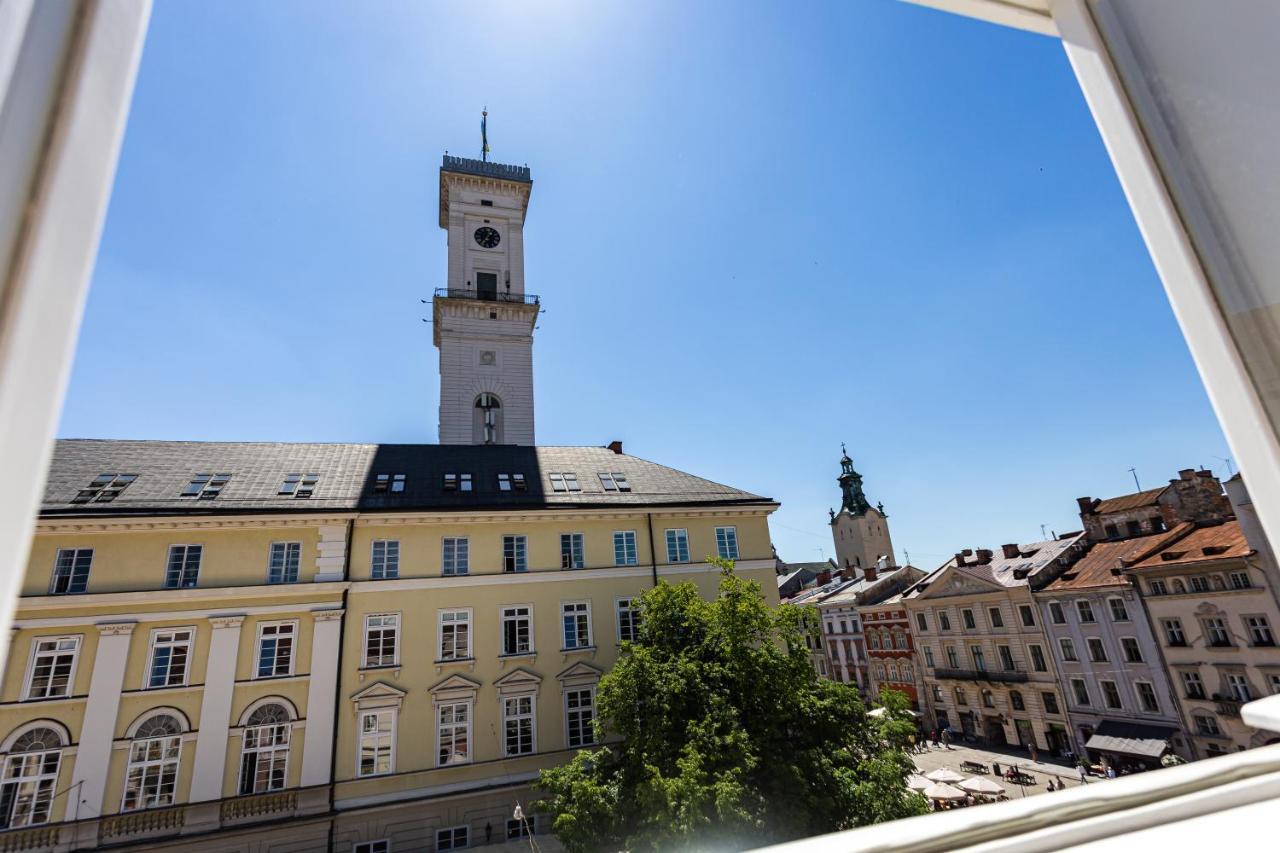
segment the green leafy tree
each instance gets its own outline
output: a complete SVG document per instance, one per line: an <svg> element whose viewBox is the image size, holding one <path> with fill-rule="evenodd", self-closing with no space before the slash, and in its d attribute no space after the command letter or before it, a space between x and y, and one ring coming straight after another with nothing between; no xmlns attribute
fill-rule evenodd
<svg viewBox="0 0 1280 853"><path fill-rule="evenodd" d="M619 661L599 684L597 735L609 745L579 752L569 764L541 772L540 785L547 795L540 807L552 816L555 834L569 851L736 850L922 813L925 801L906 790L903 780L912 767L891 720L868 719L862 698L854 686L817 679L803 639L812 610L790 606L768 607L758 585L733 575L731 561L709 560L723 572L717 598L705 601L694 584L660 584L640 597L641 626L637 643L624 643Z"/></svg>
<svg viewBox="0 0 1280 853"><path fill-rule="evenodd" d="M904 692L893 689L885 689L880 692L879 705L886 712L877 719L881 738L889 747L900 750L906 750L917 735L918 729L910 708L910 699Z"/></svg>

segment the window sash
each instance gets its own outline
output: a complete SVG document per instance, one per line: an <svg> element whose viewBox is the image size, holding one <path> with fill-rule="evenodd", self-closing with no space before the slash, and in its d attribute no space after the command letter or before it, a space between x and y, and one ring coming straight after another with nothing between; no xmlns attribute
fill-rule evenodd
<svg viewBox="0 0 1280 853"><path fill-rule="evenodd" d="M392 772L394 768L394 758L395 712L391 709L381 709L374 711L363 711L360 715L357 776L362 777L382 775Z"/></svg>
<svg viewBox="0 0 1280 853"><path fill-rule="evenodd" d="M395 666L398 662L398 644L399 614L374 614L365 617L365 649L363 667Z"/></svg>
<svg viewBox="0 0 1280 853"><path fill-rule="evenodd" d="M48 637L33 640L33 654L24 698L29 699L61 698L71 695L80 642L79 637Z"/></svg>
<svg viewBox="0 0 1280 853"><path fill-rule="evenodd" d="M287 785L287 770L291 724L286 722L247 727L243 732L239 791L241 795L262 793L284 789Z"/></svg>
<svg viewBox="0 0 1280 853"><path fill-rule="evenodd" d="M666 529L667 559L669 563L684 563L690 561L687 529Z"/></svg>
<svg viewBox="0 0 1280 853"><path fill-rule="evenodd" d="M723 559L738 559L739 555L736 527L732 526L715 528L718 556Z"/></svg>
<svg viewBox="0 0 1280 853"><path fill-rule="evenodd" d="M70 594L77 594L86 592L94 552L92 548L84 549L58 549L50 588L50 595Z"/></svg>
<svg viewBox="0 0 1280 853"><path fill-rule="evenodd" d="M471 755L470 720L470 703L466 702L442 703L438 708L437 717L438 766L468 763Z"/></svg>
<svg viewBox="0 0 1280 853"><path fill-rule="evenodd" d="M503 702L504 755L510 756L530 754L534 753L534 703L532 694L527 696L505 697Z"/></svg>
<svg viewBox="0 0 1280 853"><path fill-rule="evenodd" d="M121 811L129 811L170 806L174 804L181 745L181 735L167 735L160 737L133 741L131 744Z"/></svg>
<svg viewBox="0 0 1280 853"><path fill-rule="evenodd" d="M562 605L562 619L564 646L565 649L585 648L591 646L589 605L583 603L571 603Z"/></svg>
<svg viewBox="0 0 1280 853"><path fill-rule="evenodd" d="M562 533L560 538L561 542L561 555L562 569L580 569L584 567L584 539L582 533Z"/></svg>
<svg viewBox="0 0 1280 853"><path fill-rule="evenodd" d="M294 623L266 623L259 626L259 635L256 677L261 678L291 675L296 632Z"/></svg>
<svg viewBox="0 0 1280 853"><path fill-rule="evenodd" d="M393 579L399 576L398 570L400 545L399 540L376 540L372 543L371 566L371 575L373 579Z"/></svg>
<svg viewBox="0 0 1280 853"><path fill-rule="evenodd" d="M527 571L527 537L523 535L504 535L503 540L503 571L507 573L517 573Z"/></svg>
<svg viewBox="0 0 1280 853"><path fill-rule="evenodd" d="M504 655L529 654L533 652L531 621L531 609L527 607L509 607L502 610L502 638Z"/></svg>
<svg viewBox="0 0 1280 853"><path fill-rule="evenodd" d="M619 566L630 565L636 565L638 561L638 554L636 540L636 535L634 531L615 531L613 535L615 556L615 565Z"/></svg>
<svg viewBox="0 0 1280 853"><path fill-rule="evenodd" d="M442 574L447 576L456 575L465 575L469 573L469 539L465 537L444 537L442 543Z"/></svg>
<svg viewBox="0 0 1280 853"><path fill-rule="evenodd" d="M164 586L169 589L180 588L193 588L197 586L198 576L202 555L202 545L172 545L169 550Z"/></svg>
<svg viewBox="0 0 1280 853"><path fill-rule="evenodd" d="M49 823L60 763L61 749L11 753L5 761L3 781L0 785L0 829L12 829Z"/></svg>
<svg viewBox="0 0 1280 853"><path fill-rule="evenodd" d="M567 691L565 695L566 711L566 733L567 743L570 748L580 748L594 743L594 691L588 687L587 689Z"/></svg>
<svg viewBox="0 0 1280 853"><path fill-rule="evenodd" d="M298 583L301 551L301 542L281 542L271 544L268 575L268 583Z"/></svg>
<svg viewBox="0 0 1280 853"><path fill-rule="evenodd" d="M148 689L184 685L187 680L187 672L194 632L188 629L153 632L151 639L150 658L146 686Z"/></svg>
<svg viewBox="0 0 1280 853"><path fill-rule="evenodd" d="M471 657L470 642L470 612L465 610L450 610L440 612L440 636L439 661L466 660Z"/></svg>
<svg viewBox="0 0 1280 853"><path fill-rule="evenodd" d="M639 611L635 606L634 599L621 599L616 602L616 608L619 642L637 642L639 629Z"/></svg>

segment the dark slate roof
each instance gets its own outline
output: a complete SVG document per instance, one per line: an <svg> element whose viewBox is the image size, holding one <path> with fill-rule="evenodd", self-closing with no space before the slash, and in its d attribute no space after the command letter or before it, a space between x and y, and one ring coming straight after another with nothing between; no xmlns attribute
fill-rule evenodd
<svg viewBox="0 0 1280 853"><path fill-rule="evenodd" d="M383 511L565 507L652 506L767 503L769 499L694 476L681 471L601 447L561 447L267 443L98 440L73 439L57 441L41 508L41 516L220 513L275 511ZM78 492L103 473L137 474L137 478L111 502L72 503ZM179 496L191 478L198 473L228 473L233 475L218 497L209 501ZM286 474L319 474L311 499L277 495ZM397 494L373 494L373 484L378 473L407 474L405 491ZM581 487L581 492L553 492L547 474L574 472ZM603 488L598 472L622 472L632 491L610 493ZM471 473L473 491L444 491L444 473ZM498 473L523 473L527 483L526 491L498 491Z"/></svg>

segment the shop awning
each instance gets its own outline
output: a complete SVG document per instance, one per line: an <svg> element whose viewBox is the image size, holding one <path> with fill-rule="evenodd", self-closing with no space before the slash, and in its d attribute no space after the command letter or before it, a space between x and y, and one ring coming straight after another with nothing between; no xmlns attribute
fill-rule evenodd
<svg viewBox="0 0 1280 853"><path fill-rule="evenodd" d="M1169 739L1175 734L1176 729L1145 724L1104 720L1086 744L1087 749L1139 756L1152 759L1159 758L1167 748Z"/></svg>

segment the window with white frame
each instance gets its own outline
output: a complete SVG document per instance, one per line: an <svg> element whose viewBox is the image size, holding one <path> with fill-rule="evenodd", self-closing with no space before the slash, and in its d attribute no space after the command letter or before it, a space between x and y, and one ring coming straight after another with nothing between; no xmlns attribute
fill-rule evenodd
<svg viewBox="0 0 1280 853"><path fill-rule="evenodd" d="M176 783L180 762L182 729L177 720L169 714L157 714L140 724L130 744L121 811L129 811L170 806L175 804Z"/></svg>
<svg viewBox="0 0 1280 853"><path fill-rule="evenodd" d="M1160 707L1156 692L1153 685L1149 682L1141 681L1135 682L1135 688L1142 711L1149 713L1160 713Z"/></svg>
<svg viewBox="0 0 1280 853"><path fill-rule="evenodd" d="M1051 620L1054 624L1065 624L1066 621L1063 609L1059 602L1054 601L1049 603L1049 608Z"/></svg>
<svg viewBox="0 0 1280 853"><path fill-rule="evenodd" d="M1022 624L1025 627L1035 627L1035 621L1033 608L1029 605L1024 604L1019 606L1019 611Z"/></svg>
<svg viewBox="0 0 1280 853"><path fill-rule="evenodd" d="M1143 663L1143 658L1140 645L1136 637L1122 637L1120 641L1125 660L1130 663Z"/></svg>
<svg viewBox="0 0 1280 853"><path fill-rule="evenodd" d="M687 529L666 529L665 533L668 563L682 563L690 561L690 556Z"/></svg>
<svg viewBox="0 0 1280 853"><path fill-rule="evenodd" d="M945 650L948 666L951 670L959 668L959 660L957 651L954 646L946 646ZM874 633L868 635L869 639L875 639Z"/></svg>
<svg viewBox="0 0 1280 853"><path fill-rule="evenodd" d="M599 472L598 476L603 489L608 492L630 492L631 488L625 474L618 472Z"/></svg>
<svg viewBox="0 0 1280 853"><path fill-rule="evenodd" d="M406 475L402 473L377 473L373 485L373 491L375 494L398 493L403 493L406 485Z"/></svg>
<svg viewBox="0 0 1280 853"><path fill-rule="evenodd" d="M1198 672L1192 671L1182 671L1180 674L1186 697L1190 699L1206 699L1206 692L1202 681Z"/></svg>
<svg viewBox="0 0 1280 853"><path fill-rule="evenodd" d="M1252 615L1243 617L1250 639L1251 646L1275 646L1274 636L1266 615Z"/></svg>
<svg viewBox="0 0 1280 853"><path fill-rule="evenodd" d="M965 629L968 630L974 630L976 627L976 622L974 614L972 610L967 608L961 610L962 621Z"/></svg>
<svg viewBox="0 0 1280 853"><path fill-rule="evenodd" d="M49 591L51 595L74 594L82 593L86 591L94 552L92 548L83 548L79 549L58 549Z"/></svg>
<svg viewBox="0 0 1280 853"><path fill-rule="evenodd" d="M1231 698L1238 702L1249 702L1252 698L1252 692L1244 675L1237 673L1227 673L1226 680Z"/></svg>
<svg viewBox="0 0 1280 853"><path fill-rule="evenodd" d="M471 609L451 609L439 611L439 651L438 660L445 661L467 660L471 657L470 634Z"/></svg>
<svg viewBox="0 0 1280 853"><path fill-rule="evenodd" d="M365 617L365 635L363 667L367 668L393 666L398 664L400 613L392 614L370 614Z"/></svg>
<svg viewBox="0 0 1280 853"><path fill-rule="evenodd" d="M629 598L624 598L616 600L617 633L619 642L636 642L639 636L640 612L635 599Z"/></svg>
<svg viewBox="0 0 1280 853"><path fill-rule="evenodd" d="M1059 642L1062 656L1064 661L1078 661L1073 641L1069 638L1059 638Z"/></svg>
<svg viewBox="0 0 1280 853"><path fill-rule="evenodd" d="M32 655L23 698L28 700L66 697L71 695L81 639L78 635L59 637L43 637L34 639L32 645Z"/></svg>
<svg viewBox="0 0 1280 853"><path fill-rule="evenodd" d="M581 488L576 473L570 472L557 472L548 474L553 492L580 492Z"/></svg>
<svg viewBox="0 0 1280 853"><path fill-rule="evenodd" d="M1160 579L1153 579L1148 582L1148 588L1151 595L1157 596L1168 595L1168 587L1164 580Z"/></svg>
<svg viewBox="0 0 1280 853"><path fill-rule="evenodd" d="M619 566L630 565L636 565L638 561L636 531L614 531L613 538L615 557L615 565Z"/></svg>
<svg viewBox="0 0 1280 853"><path fill-rule="evenodd" d="M465 537L444 537L442 541L442 574L448 576L469 574L469 539Z"/></svg>
<svg viewBox="0 0 1280 853"><path fill-rule="evenodd" d="M532 607L525 605L503 607L501 613L502 655L519 655L533 653L532 614Z"/></svg>
<svg viewBox="0 0 1280 853"><path fill-rule="evenodd" d="M181 629L160 629L152 631L148 666L145 687L149 689L185 685L187 681L187 673L194 631L188 627Z"/></svg>
<svg viewBox="0 0 1280 853"><path fill-rule="evenodd" d="M1086 599L1077 599L1076 603L1079 619L1083 623L1091 623L1095 621L1095 618L1090 601Z"/></svg>
<svg viewBox="0 0 1280 853"><path fill-rule="evenodd" d="M396 716L395 709L385 708L360 712L358 730L358 776L363 777L387 774L394 771L394 759Z"/></svg>
<svg viewBox="0 0 1280 853"><path fill-rule="evenodd" d="M1204 631L1208 644L1213 647L1228 647L1232 645L1225 619L1218 617L1210 617L1202 620Z"/></svg>
<svg viewBox="0 0 1280 853"><path fill-rule="evenodd" d="M1108 599L1108 603L1110 610L1112 621L1119 622L1129 621L1126 605L1122 598L1114 597Z"/></svg>
<svg viewBox="0 0 1280 853"><path fill-rule="evenodd" d="M1016 668L1015 661L1010 646L1006 645L999 645L997 649L1001 664L1002 671L1014 671Z"/></svg>
<svg viewBox="0 0 1280 853"><path fill-rule="evenodd" d="M387 838L355 843L352 848L352 853L391 853L391 842Z"/></svg>
<svg viewBox="0 0 1280 853"><path fill-rule="evenodd" d="M442 766L467 763L471 760L471 726L470 701L441 702L437 709L438 766Z"/></svg>
<svg viewBox="0 0 1280 853"><path fill-rule="evenodd" d="M1204 714L1196 714L1194 717L1198 734L1212 737L1221 735L1221 731L1214 717Z"/></svg>
<svg viewBox="0 0 1280 853"><path fill-rule="evenodd" d="M498 473L498 485L499 491L505 492L516 491L526 491L527 487L525 476L523 473Z"/></svg>
<svg viewBox="0 0 1280 853"><path fill-rule="evenodd" d="M1247 571L1237 571L1230 574L1231 587L1234 589L1250 589L1252 585L1250 577Z"/></svg>
<svg viewBox="0 0 1280 853"><path fill-rule="evenodd" d="M376 540L372 542L371 565L371 577L376 580L399 578L399 566L400 544L398 540Z"/></svg>
<svg viewBox="0 0 1280 853"><path fill-rule="evenodd" d="M723 559L738 559L739 555L737 534L735 526L715 527L718 556Z"/></svg>
<svg viewBox="0 0 1280 853"><path fill-rule="evenodd" d="M931 668L935 668L935 661L932 647L924 647L923 652L927 667Z"/></svg>
<svg viewBox="0 0 1280 853"><path fill-rule="evenodd" d="M566 602L562 604L562 620L564 649L588 648L592 646L590 610L590 603L583 601L577 602Z"/></svg>
<svg viewBox="0 0 1280 853"><path fill-rule="evenodd" d="M312 497L318 483L319 475L314 473L291 473L286 475L278 491L278 495L288 495L296 498L303 499Z"/></svg>
<svg viewBox="0 0 1280 853"><path fill-rule="evenodd" d="M533 695L510 696L502 699L503 707L504 755L509 756L525 755L534 753L535 708Z"/></svg>
<svg viewBox="0 0 1280 853"><path fill-rule="evenodd" d="M297 628L296 622L279 622L259 624L259 635L256 677L261 678L292 675L293 657Z"/></svg>
<svg viewBox="0 0 1280 853"><path fill-rule="evenodd" d="M1087 643L1090 660L1094 662L1107 662L1108 658L1103 640L1099 638L1088 638Z"/></svg>
<svg viewBox="0 0 1280 853"><path fill-rule="evenodd" d="M503 535L503 571L509 573L527 571L527 537L523 535Z"/></svg>
<svg viewBox="0 0 1280 853"><path fill-rule="evenodd" d="M443 476L443 490L448 491L472 492L472 473L445 473Z"/></svg>
<svg viewBox="0 0 1280 853"><path fill-rule="evenodd" d="M1105 706L1109 709L1121 709L1122 706L1120 694L1116 682L1109 680L1100 680L1099 684L1103 697Z"/></svg>
<svg viewBox="0 0 1280 853"><path fill-rule="evenodd" d="M182 588L194 588L197 584L199 571L203 550L201 545L170 545L169 550L164 583L164 587L169 589Z"/></svg>
<svg viewBox="0 0 1280 853"><path fill-rule="evenodd" d="M1179 647L1186 645L1185 635L1181 623L1180 619L1174 618L1161 619L1161 625L1165 635L1166 643L1168 646Z"/></svg>
<svg viewBox="0 0 1280 853"><path fill-rule="evenodd" d="M527 837L536 832L536 816L530 816L526 817L522 815L520 818L507 819L507 840L514 840Z"/></svg>
<svg viewBox="0 0 1280 853"><path fill-rule="evenodd" d="M60 763L62 740L54 730L42 727L29 730L15 740L5 760L3 779L0 783L0 829L14 829L45 824L50 818Z"/></svg>
<svg viewBox="0 0 1280 853"><path fill-rule="evenodd" d="M270 551L268 573L268 583L277 584L298 582L301 553L301 542L278 542L271 544Z"/></svg>
<svg viewBox="0 0 1280 853"><path fill-rule="evenodd" d="M1086 683L1083 679L1073 677L1070 681L1073 690L1076 703L1081 706L1090 706L1091 700Z"/></svg>
<svg viewBox="0 0 1280 853"><path fill-rule="evenodd" d="M580 569L584 567L584 538L582 533L562 533L560 537L562 569Z"/></svg>
<svg viewBox="0 0 1280 853"><path fill-rule="evenodd" d="M566 724L567 744L569 748L578 748L588 746L595 742L594 725L594 688L570 689L565 692Z"/></svg>
<svg viewBox="0 0 1280 853"><path fill-rule="evenodd" d="M923 613L915 613L918 631L927 632L928 626L926 615Z"/></svg>
<svg viewBox="0 0 1280 853"><path fill-rule="evenodd" d="M217 498L232 476L228 473L214 474L200 473L193 476L181 493L181 497L194 497L198 500L211 500Z"/></svg>
<svg viewBox="0 0 1280 853"><path fill-rule="evenodd" d="M1002 628L1004 625L1001 610L997 607L989 607L989 618L992 628Z"/></svg>
<svg viewBox="0 0 1280 853"><path fill-rule="evenodd" d="M1028 644L1028 650L1032 665L1033 670L1039 672L1043 672L1047 671L1047 665L1042 647L1037 644Z"/></svg>
<svg viewBox="0 0 1280 853"><path fill-rule="evenodd" d="M271 703L257 708L249 717L243 730L239 786L239 794L246 795L281 790L287 786L287 769L291 728L290 715L281 704Z"/></svg>
<svg viewBox="0 0 1280 853"><path fill-rule="evenodd" d="M951 625L949 615L943 611L939 611L937 614L937 619L940 631L948 631L951 629Z"/></svg>
<svg viewBox="0 0 1280 853"><path fill-rule="evenodd" d="M70 501L74 504L80 504L92 502L111 502L117 497L133 482L137 479L138 475L122 473L105 473L97 476Z"/></svg>
<svg viewBox="0 0 1280 853"><path fill-rule="evenodd" d="M443 851L467 848L469 844L469 828L465 826L458 826L437 830L436 837L436 851Z"/></svg>

